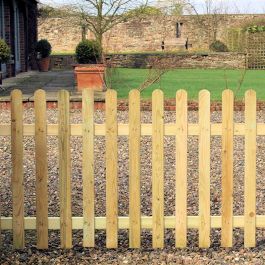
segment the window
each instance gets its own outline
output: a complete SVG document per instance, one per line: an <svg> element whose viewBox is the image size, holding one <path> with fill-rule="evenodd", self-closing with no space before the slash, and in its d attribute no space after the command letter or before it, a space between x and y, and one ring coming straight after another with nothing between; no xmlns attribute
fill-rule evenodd
<svg viewBox="0 0 265 265"><path fill-rule="evenodd" d="M176 37L178 38L182 37L181 36L182 31L183 23L177 22L176 27Z"/></svg>

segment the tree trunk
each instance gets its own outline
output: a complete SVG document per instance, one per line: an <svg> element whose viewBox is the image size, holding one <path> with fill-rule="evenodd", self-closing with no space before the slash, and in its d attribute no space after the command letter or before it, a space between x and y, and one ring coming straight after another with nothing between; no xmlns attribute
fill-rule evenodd
<svg viewBox="0 0 265 265"><path fill-rule="evenodd" d="M100 34L96 34L96 40L99 44L101 49L101 62L99 62L104 64L105 62L105 60L103 46L103 34L99 33Z"/></svg>

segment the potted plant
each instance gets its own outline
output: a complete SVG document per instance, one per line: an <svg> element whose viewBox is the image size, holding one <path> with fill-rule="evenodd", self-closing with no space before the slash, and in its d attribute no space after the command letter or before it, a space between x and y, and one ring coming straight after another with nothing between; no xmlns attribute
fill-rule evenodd
<svg viewBox="0 0 265 265"><path fill-rule="evenodd" d="M37 56L39 69L41 72L45 72L49 71L50 61L50 57L49 57L51 53L52 48L50 43L45 39L41 39L43 40L38 41L36 45L35 51L37 52Z"/></svg>
<svg viewBox="0 0 265 265"><path fill-rule="evenodd" d="M0 66L1 68L1 64L9 62L11 55L11 50L10 48L5 41L6 40L0 39ZM0 84L2 84L2 72L0 72Z"/></svg>
<svg viewBox="0 0 265 265"><path fill-rule="evenodd" d="M104 73L106 68L104 64L102 64L102 50L99 44L94 40L83 40L77 45L76 50L76 57L78 64L74 65L75 69L75 76L77 80L77 86L78 90L87 89L91 89L99 91L102 91L104 87Z"/></svg>

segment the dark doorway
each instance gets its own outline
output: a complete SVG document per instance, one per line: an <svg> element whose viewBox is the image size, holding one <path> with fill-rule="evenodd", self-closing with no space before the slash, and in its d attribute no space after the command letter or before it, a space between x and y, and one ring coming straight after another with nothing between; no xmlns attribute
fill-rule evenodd
<svg viewBox="0 0 265 265"><path fill-rule="evenodd" d="M179 38L181 37L182 33L183 23L179 22L177 22L176 27L176 37Z"/></svg>

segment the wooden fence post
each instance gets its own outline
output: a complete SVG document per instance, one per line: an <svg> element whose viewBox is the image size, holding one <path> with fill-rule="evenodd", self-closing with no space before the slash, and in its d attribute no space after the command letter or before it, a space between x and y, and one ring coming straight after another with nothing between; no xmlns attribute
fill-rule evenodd
<svg viewBox="0 0 265 265"><path fill-rule="evenodd" d="M20 90L13 90L11 93L11 135L12 169L12 186L13 208L13 245L15 249L20 249L24 248L24 199L23 160L23 115L22 94Z"/></svg>
<svg viewBox="0 0 265 265"><path fill-rule="evenodd" d="M48 195L47 191L48 179L48 172L47 149L47 132L46 109L46 95L45 91L41 90L37 90L34 95L35 124L35 149L36 171L36 218L37 240L37 247L40 249L44 249L48 248Z"/></svg>
<svg viewBox="0 0 265 265"><path fill-rule="evenodd" d="M117 111L117 92L114 90L107 90L106 95L106 216L107 220L106 229L107 238L106 242L107 248L118 248L118 188L117 169L118 157L117 159L118 152L118 148L117 144L118 140Z"/></svg>
<svg viewBox="0 0 265 265"><path fill-rule="evenodd" d="M60 216L61 238L61 248L72 248L72 222L71 199L71 170L70 137L69 110L69 92L64 90L60 90L58 99L59 117L59 138L58 136L59 143L59 172L60 184L59 182L60 190Z"/></svg>
<svg viewBox="0 0 265 265"><path fill-rule="evenodd" d="M164 93L157 89L152 93L152 124L141 124L140 99L140 91L132 90L129 95L129 124L117 124L117 93L113 90L106 91L106 124L94 125L94 90L84 90L82 97L82 125L70 125L70 115L69 92L63 90L58 93L58 108L59 112L58 125L47 125L45 91L39 89L34 93L35 113L35 125L23 125L23 111L22 94L19 89L11 92L11 125L0 125L0 136L11 136L12 170L12 197L13 217L0 218L0 237L2 219L2 230L13 229L13 244L15 249L20 249L25 247L24 237L25 229L37 229L37 248L42 249L48 248L48 228L61 230L61 248L72 248L72 229L83 229L84 235L83 247L95 247L95 229L106 229L106 248L118 248L118 228L129 229L129 248L139 248L141 244L141 227L153 230L153 248L164 248L164 228L175 229L176 247L183 248L187 246L187 228L199 228L199 248L209 248L211 243L210 236L211 228L221 228L221 247L233 247L233 227L244 228L244 247L256 247L256 227L264 227L265 216L256 214L256 167L257 135L265 135L265 124L257 124L256 101L256 91L248 90L245 94L245 124L234 124L234 94L230 89L222 92L222 124L210 124L210 93L203 89L199 94L199 124L188 124L187 92L180 89L176 94L176 124L164 124ZM34 217L24 218L23 154L23 135L35 136L36 160L36 226ZM70 135L83 136L83 217L75 217L72 227L71 195L71 164ZM222 215L210 217L210 147L211 133L222 137ZM176 136L176 216L164 216L164 135ZM199 216L187 216L187 151L188 135L199 135ZM95 217L94 162L94 135L106 135L106 217ZM60 221L58 217L48 218L48 189L47 135L58 135L59 159ZM141 135L152 136L152 217L141 217L141 198L140 153ZM244 212L244 216L233 216L233 145L234 135L245 136L245 142ZM129 217L118 217L118 135L129 136Z"/></svg>
<svg viewBox="0 0 265 265"><path fill-rule="evenodd" d="M187 247L187 142L188 138L187 103L187 92L184 90L179 90L176 94L176 226L175 233L176 247L183 248Z"/></svg>
<svg viewBox="0 0 265 265"><path fill-rule="evenodd" d="M162 91L157 89L152 94L152 128L153 132L152 139L152 207L153 229L153 248L164 248L164 96Z"/></svg>
<svg viewBox="0 0 265 265"><path fill-rule="evenodd" d="M199 246L202 248L206 248L210 247L210 132L211 127L210 122L210 93L206 90L202 90L199 94L199 216L200 220L199 229Z"/></svg>
<svg viewBox="0 0 265 265"><path fill-rule="evenodd" d="M244 241L245 247L256 247L256 138L257 134L256 109L256 92L253 90L248 90L245 94L245 184L244 189L245 205L245 209L244 216L245 214L244 233Z"/></svg>
<svg viewBox="0 0 265 265"><path fill-rule="evenodd" d="M234 96L233 91L229 90L225 90L222 94L222 226L221 243L222 247L232 247L233 243L233 146L234 140L233 138L234 134L233 130L234 124L233 120L234 102Z"/></svg>
<svg viewBox="0 0 265 265"><path fill-rule="evenodd" d="M84 89L82 96L82 103L83 125L83 181L83 213L84 217L83 238L83 247L95 247L95 215L94 213L95 209L94 202L95 198L94 183L94 91L90 89Z"/></svg>
<svg viewBox="0 0 265 265"><path fill-rule="evenodd" d="M132 90L129 94L129 173L129 211L129 215L130 227L129 232L130 248L140 248L141 242L141 209L140 188L141 190L140 181L140 150L141 130L140 107L140 92L137 90Z"/></svg>

